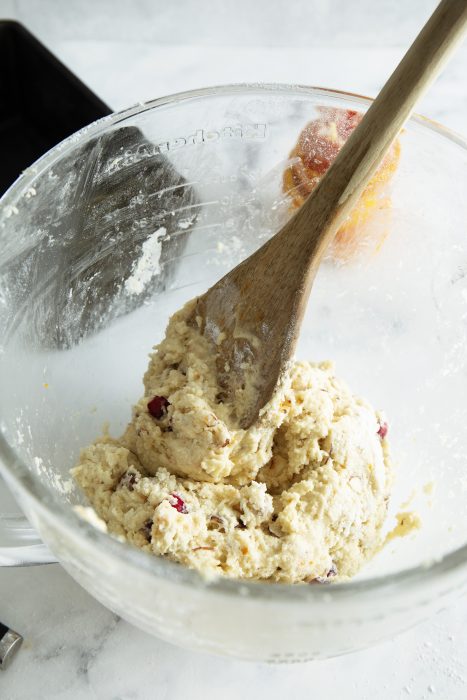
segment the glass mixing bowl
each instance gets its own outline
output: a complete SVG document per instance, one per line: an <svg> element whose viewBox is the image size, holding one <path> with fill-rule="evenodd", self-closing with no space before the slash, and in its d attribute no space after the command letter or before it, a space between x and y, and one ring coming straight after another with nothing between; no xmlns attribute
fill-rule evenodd
<svg viewBox="0 0 467 700"><path fill-rule="evenodd" d="M366 110L370 100L341 92L303 87L250 85L206 89L155 100L99 121L60 144L27 170L0 201L0 457L2 472L34 528L68 572L106 606L143 629L176 644L251 659L287 662L330 656L367 646L424 618L467 586L467 407L467 148L463 139L416 115L401 134L401 160L392 184L391 205L378 208L372 225L389 232L378 253L365 253L340 264L325 260L316 279L297 352L299 358L336 360L338 374L389 417L392 450L397 476L388 518L389 529L398 510L416 509L422 520L422 529L409 537L392 541L351 583L292 586L223 580L205 581L197 574L167 560L150 556L108 536L78 515L72 506L85 502L68 475L80 448L99 435L106 420L117 436L130 418L130 406L141 394L141 380L151 346L162 338L168 317L188 299L203 291L273 234L291 212L282 188L282 174L301 129L324 106Z"/></svg>

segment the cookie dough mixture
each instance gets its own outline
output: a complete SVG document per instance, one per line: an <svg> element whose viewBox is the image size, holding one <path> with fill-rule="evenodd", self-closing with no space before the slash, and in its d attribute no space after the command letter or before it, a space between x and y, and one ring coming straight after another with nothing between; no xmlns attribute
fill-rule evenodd
<svg viewBox="0 0 467 700"><path fill-rule="evenodd" d="M364 400L354 396L343 382L335 376L332 363L296 362L253 426L246 430L231 428L229 406L218 400L215 357L209 342L188 321L195 302L190 302L170 319L165 339L155 349L144 378L144 396L134 408L132 422L119 440L105 435L83 451L72 473L110 533L116 534L148 552L167 557L208 575L220 574L241 579L255 579L293 583L344 579L353 575L380 548L391 479L384 418Z"/></svg>

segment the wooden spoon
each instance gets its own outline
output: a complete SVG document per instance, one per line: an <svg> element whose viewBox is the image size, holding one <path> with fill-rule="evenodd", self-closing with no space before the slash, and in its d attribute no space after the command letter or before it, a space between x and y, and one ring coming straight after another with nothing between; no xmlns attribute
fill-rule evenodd
<svg viewBox="0 0 467 700"><path fill-rule="evenodd" d="M325 250L374 173L418 100L437 76L448 57L462 38L467 26L467 0L443 0L439 5L340 152L322 180L300 209L274 237L225 276L198 299L194 316L203 333L212 343L217 356L218 381L221 389L219 398L232 405L233 420L242 428L247 428L255 421L262 407L268 402L294 351L312 284Z"/></svg>

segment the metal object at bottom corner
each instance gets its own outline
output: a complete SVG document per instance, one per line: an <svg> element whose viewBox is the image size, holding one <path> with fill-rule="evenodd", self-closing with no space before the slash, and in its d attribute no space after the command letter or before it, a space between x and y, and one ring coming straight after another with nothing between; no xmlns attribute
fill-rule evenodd
<svg viewBox="0 0 467 700"><path fill-rule="evenodd" d="M23 642L23 638L20 634L9 628L0 622L0 670L5 670L9 665Z"/></svg>

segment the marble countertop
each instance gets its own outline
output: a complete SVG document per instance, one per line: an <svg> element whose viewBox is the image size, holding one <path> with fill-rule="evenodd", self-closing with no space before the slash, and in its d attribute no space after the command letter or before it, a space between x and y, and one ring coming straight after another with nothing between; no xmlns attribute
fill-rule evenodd
<svg viewBox="0 0 467 700"><path fill-rule="evenodd" d="M201 698L210 699L303 697L324 698L344 697L353 700L396 700L400 698L458 700L467 698L467 600L462 600L430 621L372 649L346 657L301 665L275 667L234 661L181 650L154 639L121 620L90 597L57 565L0 570L1 619L24 636L26 641L9 669L0 675L0 697L4 700L30 700L59 698L128 700ZM321 85L374 95L402 55L402 48L345 49L225 48L190 46L156 46L151 43L68 39L56 41L50 48L113 108L120 109L132 103L194 87L233 82L284 82ZM460 132L467 132L465 113L467 102L467 47L462 48L418 110Z"/></svg>
<svg viewBox="0 0 467 700"><path fill-rule="evenodd" d="M207 700L279 700L300 698L366 700L463 700L467 697L467 632L465 628L467 601L460 601L449 610L412 630L371 649L335 659L287 666L275 666L226 659L180 649L145 634L104 608L71 579L58 564L20 570L4 569L0 574L1 615L5 622L12 625L24 635L25 642L10 666L0 678L0 697L4 700L51 700L57 698L76 700L185 700L189 698Z"/></svg>

